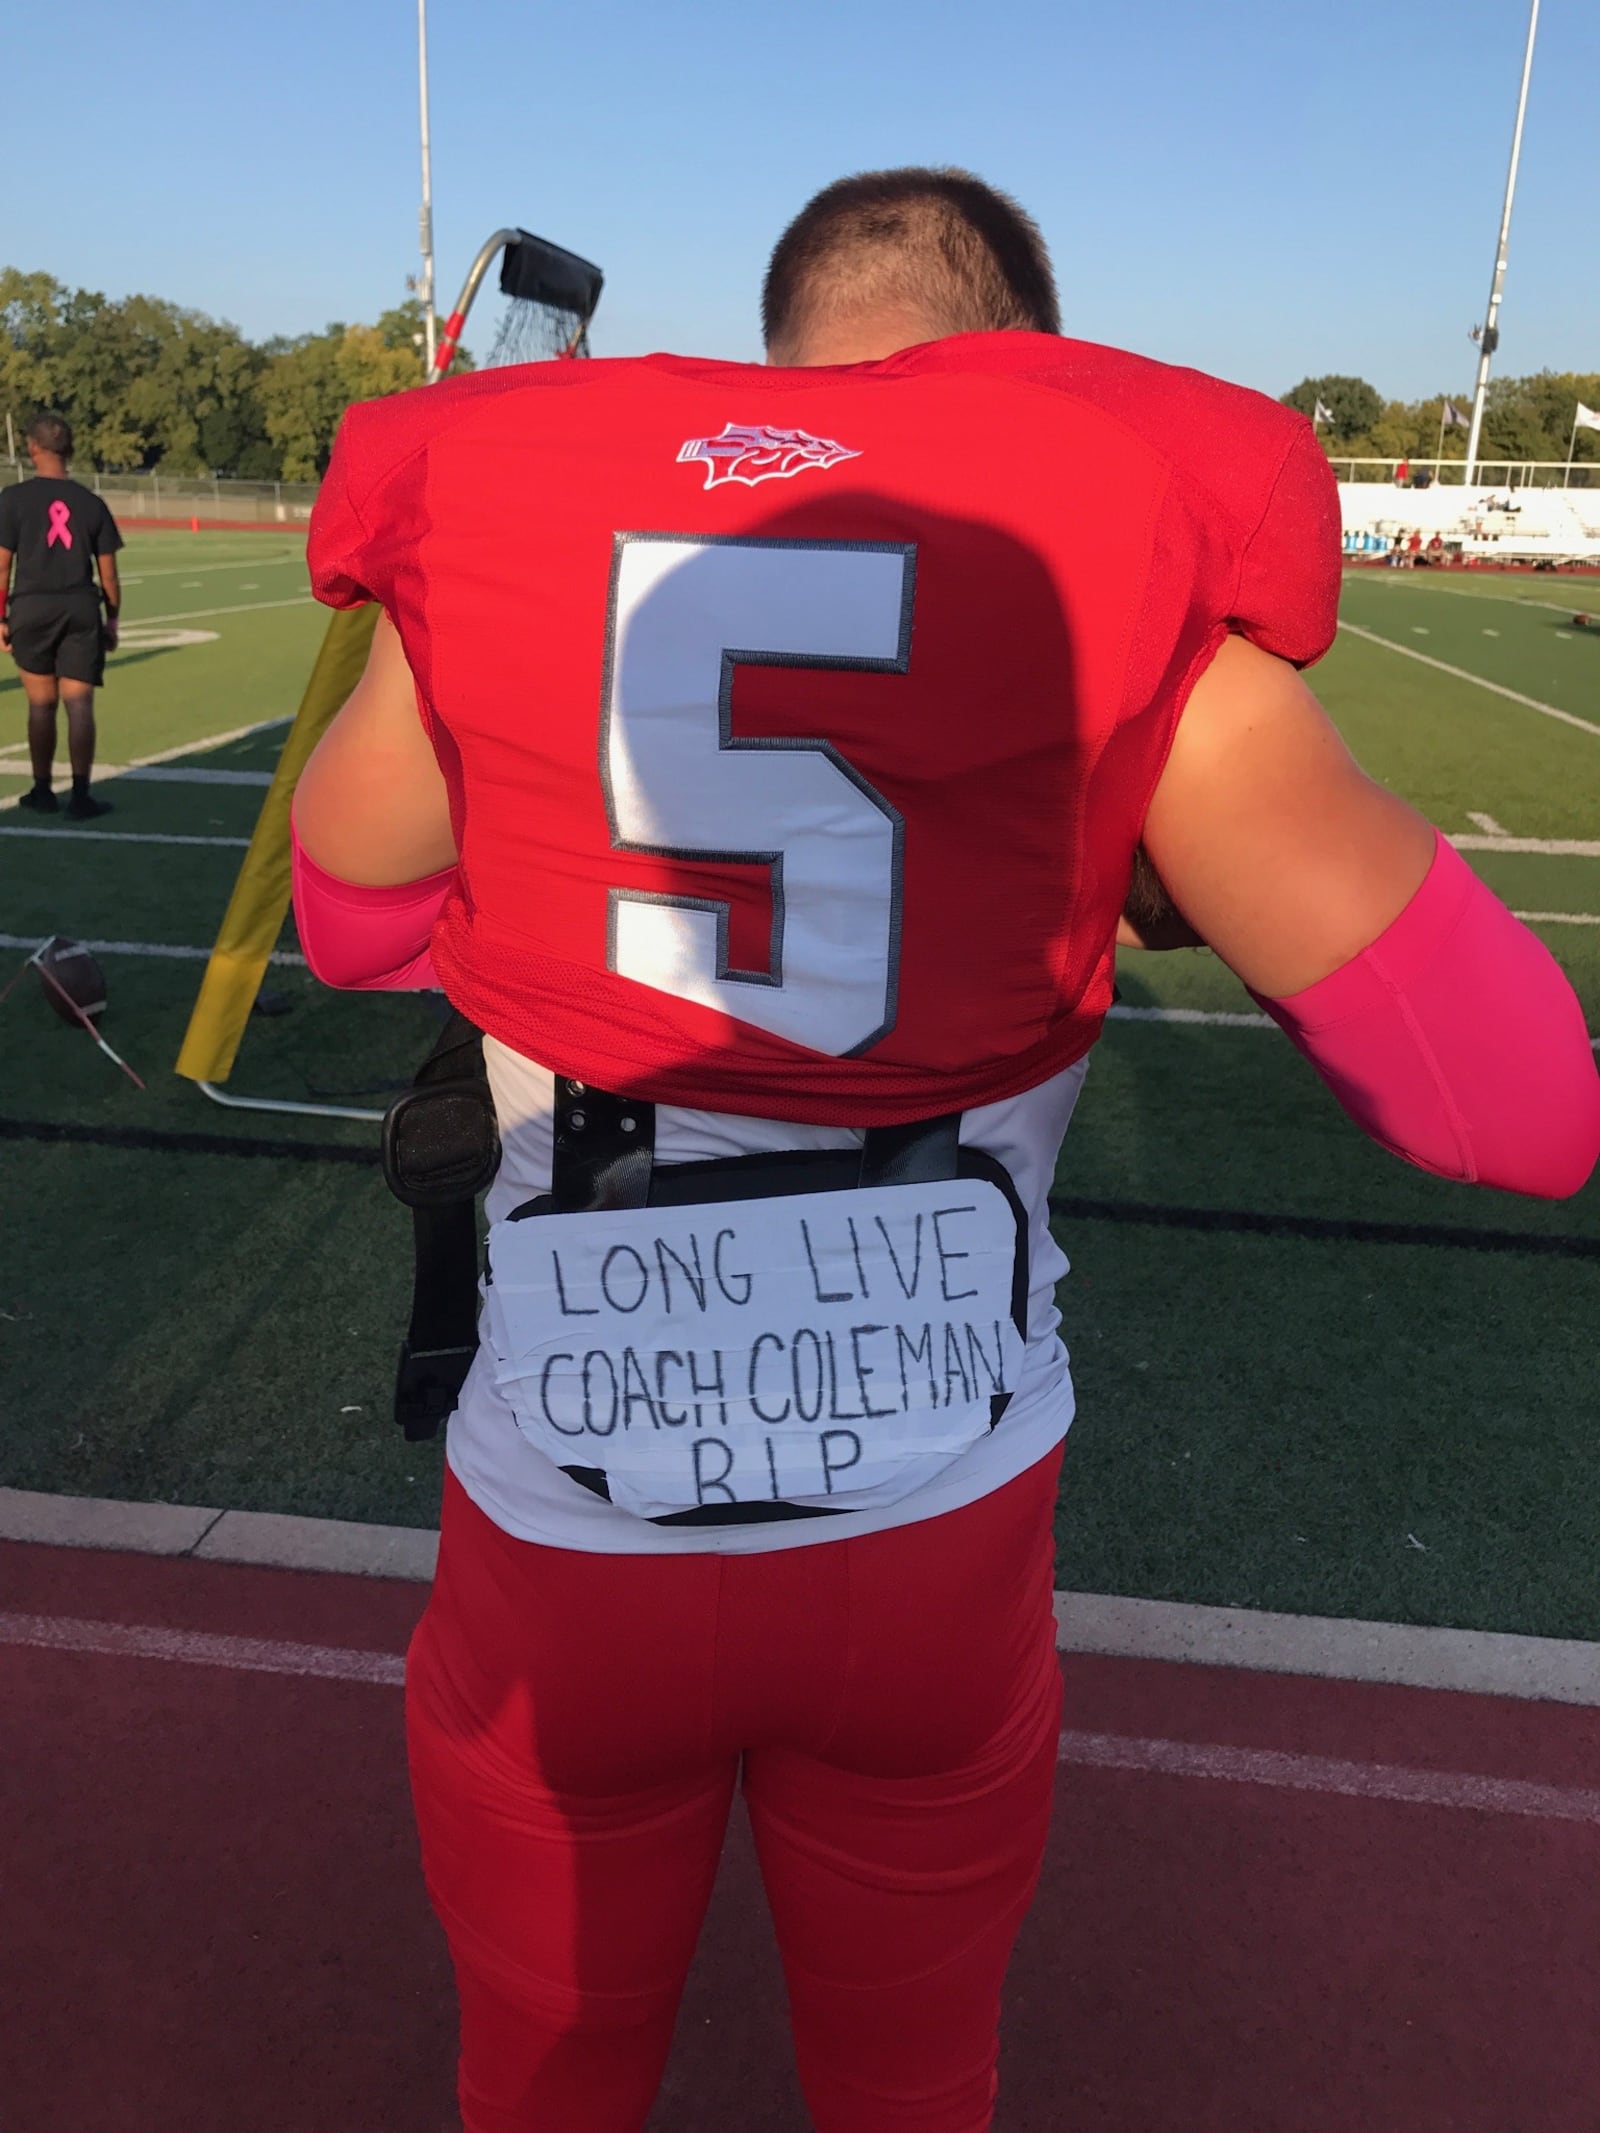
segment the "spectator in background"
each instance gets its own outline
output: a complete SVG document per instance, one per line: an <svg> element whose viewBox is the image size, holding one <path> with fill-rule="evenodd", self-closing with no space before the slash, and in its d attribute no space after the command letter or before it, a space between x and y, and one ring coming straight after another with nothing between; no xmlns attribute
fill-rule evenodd
<svg viewBox="0 0 1600 2133"><path fill-rule="evenodd" d="M28 703L28 736L34 785L16 804L41 814L60 811L53 784L58 704L66 709L72 788L65 811L73 820L88 820L111 811L108 803L93 797L90 787L95 750L94 693L103 680L105 655L117 642L120 590L115 554L124 543L104 500L66 475L73 442L69 425L59 416L40 413L29 425L26 439L36 478L0 490L0 651L12 652Z"/></svg>

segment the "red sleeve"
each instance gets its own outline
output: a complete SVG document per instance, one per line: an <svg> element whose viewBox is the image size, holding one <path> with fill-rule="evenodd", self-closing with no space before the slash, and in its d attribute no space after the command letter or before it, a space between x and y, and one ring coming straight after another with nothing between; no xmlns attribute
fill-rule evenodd
<svg viewBox="0 0 1600 2133"><path fill-rule="evenodd" d="M1333 472L1309 424L1301 420L1280 464L1264 510L1243 551L1231 625L1261 648L1302 668L1322 657L1332 644L1336 629L1342 562L1340 505Z"/></svg>
<svg viewBox="0 0 1600 2133"><path fill-rule="evenodd" d="M379 471L372 419L378 408L360 404L345 412L312 514L308 542L308 564L313 593L318 600L334 608L349 608L383 597L383 587L376 582L379 569L361 507L374 488Z"/></svg>

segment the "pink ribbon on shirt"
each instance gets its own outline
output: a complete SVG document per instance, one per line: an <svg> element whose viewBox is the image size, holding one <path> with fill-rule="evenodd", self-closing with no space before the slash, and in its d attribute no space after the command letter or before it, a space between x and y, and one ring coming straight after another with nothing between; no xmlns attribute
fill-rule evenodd
<svg viewBox="0 0 1600 2133"><path fill-rule="evenodd" d="M49 513L49 527L47 535L47 548L61 541L70 552L73 545L73 538L70 526L70 508L65 500L57 499L51 502Z"/></svg>

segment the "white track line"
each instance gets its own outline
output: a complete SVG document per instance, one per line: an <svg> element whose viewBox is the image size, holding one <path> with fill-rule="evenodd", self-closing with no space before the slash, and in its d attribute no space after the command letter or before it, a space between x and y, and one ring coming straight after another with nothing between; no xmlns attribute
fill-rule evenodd
<svg viewBox="0 0 1600 2133"><path fill-rule="evenodd" d="M228 1670L355 1682L394 1687L404 1683L404 1658L393 1654L199 1632L41 1616L0 1614L0 1644L29 1648L215 1666Z"/></svg>
<svg viewBox="0 0 1600 2133"><path fill-rule="evenodd" d="M208 961L213 951L200 946L92 939L79 944L95 955L121 955L145 958L188 961ZM41 943L42 937L0 933L0 950L35 950ZM276 966L305 968L305 958L297 953L282 950L270 953L269 962Z"/></svg>
<svg viewBox="0 0 1600 2133"><path fill-rule="evenodd" d="M89 840L117 843L236 848L248 848L248 838L92 830L70 823L66 828L50 829L39 827L6 824L0 826L0 836L44 838L59 838L66 842Z"/></svg>
<svg viewBox="0 0 1600 2133"><path fill-rule="evenodd" d="M1057 1760L1068 1765L1257 1785L1269 1788L1558 1821L1600 1824L1600 1792L1459 1772L1435 1771L1236 1746L1067 1731L1061 1737Z"/></svg>
<svg viewBox="0 0 1600 2133"><path fill-rule="evenodd" d="M1456 679L1480 688L1600 738L1599 725L1410 647L1403 646L1376 632L1341 620L1338 634L1349 634L1416 661Z"/></svg>
<svg viewBox="0 0 1600 2133"><path fill-rule="evenodd" d="M1600 1824L1600 1792L1461 1772L1436 1771L1271 1750L1067 1730L1059 1737L1058 1760L1062 1765L1253 1785L1264 1788L1554 1821ZM0 1615L0 1644L15 1648L213 1667L221 1670L395 1688L403 1686L405 1659L397 1654L186 1630L10 1613Z"/></svg>
<svg viewBox="0 0 1600 2133"><path fill-rule="evenodd" d="M292 598L214 607L208 609L170 613L142 614L137 618L141 626L162 623L259 612L296 606L317 604L313 596L309 593Z"/></svg>

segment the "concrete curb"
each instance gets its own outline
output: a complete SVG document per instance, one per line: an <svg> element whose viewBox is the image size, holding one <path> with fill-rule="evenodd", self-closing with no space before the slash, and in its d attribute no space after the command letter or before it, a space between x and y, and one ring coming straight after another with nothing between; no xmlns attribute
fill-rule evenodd
<svg viewBox="0 0 1600 2133"><path fill-rule="evenodd" d="M1156 1660L1600 1707L1600 1643L1500 1633L1284 1614L1085 1593L1056 1593L1057 1648L1074 1654ZM423 1582L433 1576L438 1542L432 1530L198 1507L103 1500L0 1488L0 1540Z"/></svg>

